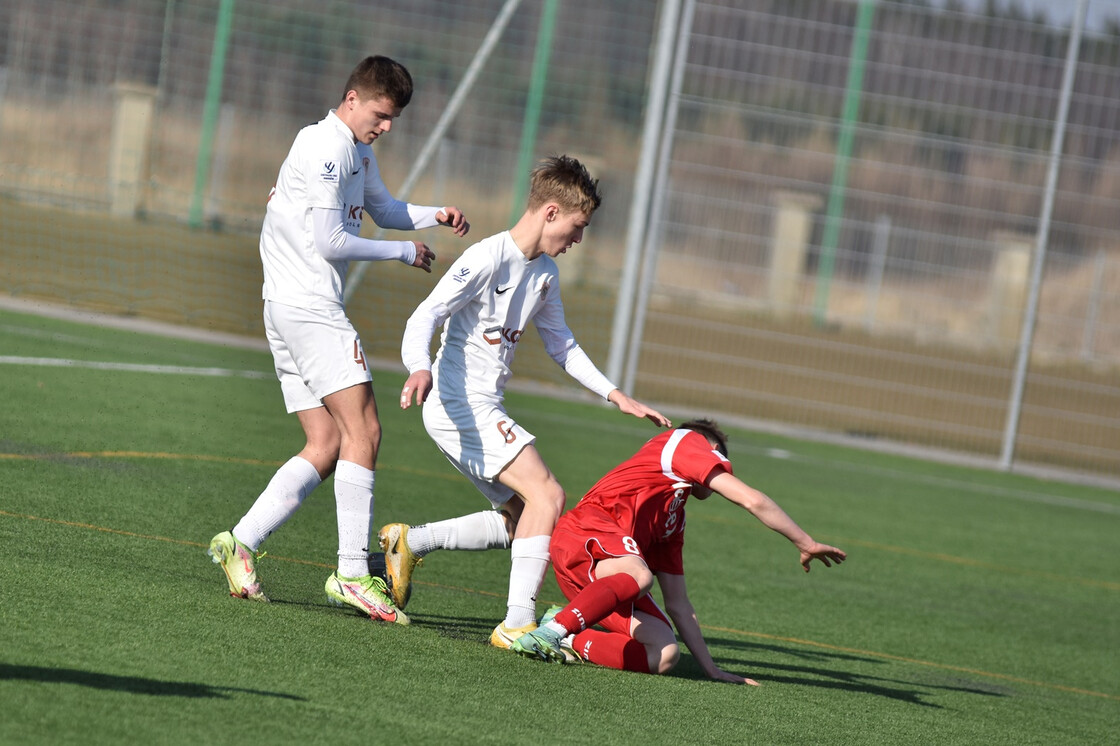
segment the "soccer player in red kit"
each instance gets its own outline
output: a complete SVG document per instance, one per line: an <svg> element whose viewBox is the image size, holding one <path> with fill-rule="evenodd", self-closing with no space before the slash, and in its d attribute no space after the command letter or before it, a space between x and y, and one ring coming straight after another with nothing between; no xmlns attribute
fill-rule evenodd
<svg viewBox="0 0 1120 746"><path fill-rule="evenodd" d="M673 626L709 678L758 686L757 681L720 670L713 662L685 587L682 557L685 503L690 496L706 500L714 491L747 510L768 527L789 539L800 552L800 563L807 573L814 558L829 566L847 558L843 550L814 541L773 500L735 477L726 455L726 435L711 420L695 420L650 439L636 454L604 476L573 509L561 517L551 538L550 555L559 587L571 603L561 608L549 609L538 628L521 636L510 649L526 656L552 662L573 662L583 660L618 669L659 674L672 670L681 655ZM656 576L668 611L663 613L649 593Z"/></svg>

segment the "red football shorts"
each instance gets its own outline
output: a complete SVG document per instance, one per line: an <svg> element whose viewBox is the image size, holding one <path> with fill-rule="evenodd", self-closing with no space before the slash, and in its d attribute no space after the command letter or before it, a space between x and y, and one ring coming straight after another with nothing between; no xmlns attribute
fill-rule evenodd
<svg viewBox="0 0 1120 746"><path fill-rule="evenodd" d="M576 595L594 581L594 568L599 561L615 557L634 556L645 559L633 538L617 532L611 532L609 527L583 528L566 514L558 524L552 535L550 546L551 561L558 585L568 600L574 599ZM634 611L641 611L672 626L664 612L659 608L651 595L647 593L635 602L619 608L597 624L610 631L630 635Z"/></svg>

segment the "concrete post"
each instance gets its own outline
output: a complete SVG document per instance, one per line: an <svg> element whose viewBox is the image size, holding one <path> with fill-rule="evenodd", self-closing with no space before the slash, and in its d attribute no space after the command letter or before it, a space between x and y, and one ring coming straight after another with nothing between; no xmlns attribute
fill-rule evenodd
<svg viewBox="0 0 1120 746"><path fill-rule="evenodd" d="M994 231L991 236L995 251L989 283L988 302L988 322L987 337L993 342L1001 346L1014 346L1018 341L1023 320L1023 313L1026 302L1034 237L1030 235L1008 231Z"/></svg>
<svg viewBox="0 0 1120 746"><path fill-rule="evenodd" d="M110 210L113 215L125 217L134 217L142 205L145 183L147 179L148 149L154 117L156 89L150 86L122 83L115 87L115 107L109 154L108 174L110 198Z"/></svg>
<svg viewBox="0 0 1120 746"><path fill-rule="evenodd" d="M812 231L813 213L821 208L822 202L820 197L812 194L782 191L774 194L775 209L771 239L770 268L768 282L768 296L771 309L776 317L785 318L793 314L797 307L799 282L804 275L808 246Z"/></svg>

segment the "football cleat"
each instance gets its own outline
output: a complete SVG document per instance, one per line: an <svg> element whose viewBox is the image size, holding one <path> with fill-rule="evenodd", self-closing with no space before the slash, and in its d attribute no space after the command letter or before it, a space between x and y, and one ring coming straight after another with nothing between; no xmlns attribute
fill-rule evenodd
<svg viewBox="0 0 1120 746"><path fill-rule="evenodd" d="M525 633L511 644L510 650L525 657L534 658L546 662L565 663L567 657L561 646L561 635L553 630L545 627L539 627L536 629Z"/></svg>
<svg viewBox="0 0 1120 746"><path fill-rule="evenodd" d="M406 625L410 623L408 617L397 608L387 593L386 585L381 579L368 575L358 578L347 578L340 576L335 572L326 580L325 589L329 602L339 606L351 606L372 619Z"/></svg>
<svg viewBox="0 0 1120 746"><path fill-rule="evenodd" d="M408 603L411 592L411 576L414 568L424 561L415 555L408 546L407 540L408 526L401 523L393 523L382 527L378 534L378 540L381 548L385 554L385 574L389 591L397 607L402 610Z"/></svg>
<svg viewBox="0 0 1120 746"><path fill-rule="evenodd" d="M557 613L561 611L564 607L557 605L553 605L548 608L542 616L539 622L539 626L543 626L549 622L555 617Z"/></svg>
<svg viewBox="0 0 1120 746"><path fill-rule="evenodd" d="M227 530L212 538L207 553L215 564L219 564L226 575L231 596L255 601L268 602L269 600L262 591L255 567L255 561L266 555L257 554L239 541Z"/></svg>
<svg viewBox="0 0 1120 746"><path fill-rule="evenodd" d="M490 637L489 642L492 646L503 649L510 649L513 643L523 635L536 629L536 624L532 623L518 628L508 628L503 621L493 631Z"/></svg>
<svg viewBox="0 0 1120 746"><path fill-rule="evenodd" d="M583 663L584 659L575 651L573 644L575 634L569 634L560 639L560 646L564 654L564 663L571 664ZM538 626L543 627L556 616L555 615L564 608L554 604L543 614Z"/></svg>

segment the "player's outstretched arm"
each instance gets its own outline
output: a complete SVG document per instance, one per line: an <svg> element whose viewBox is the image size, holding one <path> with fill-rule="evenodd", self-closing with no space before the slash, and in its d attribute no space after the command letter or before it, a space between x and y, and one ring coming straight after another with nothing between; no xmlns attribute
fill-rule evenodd
<svg viewBox="0 0 1120 746"><path fill-rule="evenodd" d="M458 207L452 206L447 206L440 210L436 215L436 221L441 225L450 227L456 236L463 237L468 233L470 226L463 213Z"/></svg>
<svg viewBox="0 0 1120 746"><path fill-rule="evenodd" d="M641 418L645 418L662 427L671 427L671 422L668 417L625 394L619 389L615 389L607 397L609 401L616 405L621 412Z"/></svg>
<svg viewBox="0 0 1120 746"><path fill-rule="evenodd" d="M773 500L763 493L747 485L732 474L724 471L712 478L708 485L714 491L749 511L765 525L789 539L799 550L801 554L800 562L805 571L809 572L811 559L817 559L828 567L833 563L840 564L846 558L846 554L838 548L818 543L794 522Z"/></svg>
<svg viewBox="0 0 1120 746"><path fill-rule="evenodd" d="M724 671L716 666L704 640L695 611L687 595L684 576L658 572L657 577L663 596L666 610L683 641L709 678L733 683L760 686L757 681Z"/></svg>

